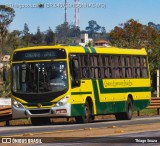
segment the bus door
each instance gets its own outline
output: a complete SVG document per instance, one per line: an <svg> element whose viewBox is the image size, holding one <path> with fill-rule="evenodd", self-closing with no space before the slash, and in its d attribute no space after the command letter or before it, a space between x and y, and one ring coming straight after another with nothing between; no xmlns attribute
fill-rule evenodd
<svg viewBox="0 0 160 146"><path fill-rule="evenodd" d="M83 94L82 95L83 90L81 86L82 85L81 82L80 73L80 69L78 55L72 54L70 56L70 73L71 89L71 94L74 99L74 103L72 104L76 104L83 103L84 101L82 96Z"/></svg>

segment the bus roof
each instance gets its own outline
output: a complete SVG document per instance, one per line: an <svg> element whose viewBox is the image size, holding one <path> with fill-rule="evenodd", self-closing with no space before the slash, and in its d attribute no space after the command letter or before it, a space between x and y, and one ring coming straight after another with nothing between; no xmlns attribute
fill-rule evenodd
<svg viewBox="0 0 160 146"><path fill-rule="evenodd" d="M67 51L65 52L72 53L90 53L97 54L95 53L102 54L125 54L142 55L147 55L147 53L145 49L146 48L136 49L129 49L125 48L111 47L113 46L109 47L89 47L75 46L59 45L56 45L52 46L37 46L31 47L21 48L14 50L14 52L19 51L33 50L48 49L64 49Z"/></svg>

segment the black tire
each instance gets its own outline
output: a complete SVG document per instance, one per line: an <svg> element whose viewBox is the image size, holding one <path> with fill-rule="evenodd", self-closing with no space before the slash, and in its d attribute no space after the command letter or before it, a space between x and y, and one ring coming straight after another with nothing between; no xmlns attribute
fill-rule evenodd
<svg viewBox="0 0 160 146"><path fill-rule="evenodd" d="M116 120L131 120L132 119L133 111L133 104L131 99L129 97L128 99L126 108L126 112L122 113L117 113L115 114Z"/></svg>
<svg viewBox="0 0 160 146"><path fill-rule="evenodd" d="M115 116L116 120L124 120L124 115L123 114L125 113L116 113Z"/></svg>
<svg viewBox="0 0 160 146"><path fill-rule="evenodd" d="M131 99L129 97L128 101L127 112L125 113L126 115L125 114L126 120L131 120L132 119L133 111L133 104Z"/></svg>
<svg viewBox="0 0 160 146"><path fill-rule="evenodd" d="M32 120L31 121L32 125L36 126L41 125L50 125L51 124L50 119L51 118L45 117L34 117L30 119Z"/></svg>
<svg viewBox="0 0 160 146"><path fill-rule="evenodd" d="M83 124L86 123L92 122L93 118L91 114L91 107L90 107L88 102L86 101L85 105L84 103L84 107L85 115L83 116L79 116L75 117L76 122L79 123Z"/></svg>

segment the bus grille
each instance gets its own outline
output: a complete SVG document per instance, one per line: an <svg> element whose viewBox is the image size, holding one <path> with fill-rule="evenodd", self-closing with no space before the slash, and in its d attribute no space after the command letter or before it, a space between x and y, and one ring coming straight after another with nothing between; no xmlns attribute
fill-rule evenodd
<svg viewBox="0 0 160 146"><path fill-rule="evenodd" d="M50 109L42 109L38 110L29 110L31 114L40 114L49 113Z"/></svg>

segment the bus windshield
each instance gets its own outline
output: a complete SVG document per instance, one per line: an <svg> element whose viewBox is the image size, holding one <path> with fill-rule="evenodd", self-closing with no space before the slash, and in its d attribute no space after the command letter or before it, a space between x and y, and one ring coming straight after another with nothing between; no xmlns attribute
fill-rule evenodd
<svg viewBox="0 0 160 146"><path fill-rule="evenodd" d="M39 93L58 92L63 91L67 89L68 88L67 77L66 62L64 61L55 61L53 62L26 62L22 64L14 63L12 67L12 91L16 93Z"/></svg>

